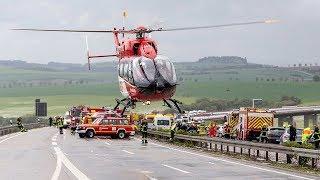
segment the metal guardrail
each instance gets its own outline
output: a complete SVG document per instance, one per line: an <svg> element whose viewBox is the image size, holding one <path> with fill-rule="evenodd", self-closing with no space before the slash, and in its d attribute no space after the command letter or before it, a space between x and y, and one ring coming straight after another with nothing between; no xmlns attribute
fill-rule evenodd
<svg viewBox="0 0 320 180"><path fill-rule="evenodd" d="M316 150L299 148L288 147L280 145L274 144L268 144L251 142L235 140L231 140L219 138L214 138L197 136L193 136L176 134L174 137L175 140L184 141L189 141L200 147L206 148L210 150L225 152L230 153L246 154L252 157L252 152L254 153L256 152L255 156L259 158L263 158L267 161L271 160L270 159L270 154L273 153L275 157L275 162L279 162L279 154L284 154L286 157L286 163L291 164L292 162L292 157L296 156L300 165L300 159L305 158L303 157L311 158L311 165L313 168L317 168L317 163L320 159L320 150ZM169 140L171 136L169 133L157 131L148 131L148 135L164 139ZM236 148L241 151L239 152L236 151ZM266 153L263 155L260 153L262 152ZM233 147L233 151L229 148Z"/></svg>
<svg viewBox="0 0 320 180"><path fill-rule="evenodd" d="M12 125L14 126L8 126L0 127L0 136L1 136L13 133L18 132L20 131L17 125ZM26 129L32 129L45 127L48 125L45 123L31 123L29 124L23 124Z"/></svg>

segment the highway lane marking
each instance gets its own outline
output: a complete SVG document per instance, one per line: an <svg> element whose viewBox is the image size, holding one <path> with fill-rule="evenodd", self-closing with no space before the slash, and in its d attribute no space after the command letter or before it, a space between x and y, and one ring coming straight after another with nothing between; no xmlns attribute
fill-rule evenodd
<svg viewBox="0 0 320 180"><path fill-rule="evenodd" d="M215 163L211 162L207 162L210 164L215 165Z"/></svg>
<svg viewBox="0 0 320 180"><path fill-rule="evenodd" d="M156 178L152 177L147 174L143 174L150 180L158 180Z"/></svg>
<svg viewBox="0 0 320 180"><path fill-rule="evenodd" d="M82 180L90 180L89 178L76 167L70 162L70 161L64 154L59 147L54 147L54 149L57 155L57 159L61 159L60 160L69 170L77 179ZM60 174L61 170L61 167L58 171L60 172L56 172ZM56 161L58 162L58 160ZM57 164L58 167L58 163Z"/></svg>
<svg viewBox="0 0 320 180"><path fill-rule="evenodd" d="M3 135L5 136L0 137L0 139L3 139L9 136L7 135Z"/></svg>
<svg viewBox="0 0 320 180"><path fill-rule="evenodd" d="M62 162L61 157L60 155L59 157L56 149L59 147L54 147L55 153L56 151L57 158L56 167L54 172L51 178L51 180L58 180L61 170L62 166Z"/></svg>
<svg viewBox="0 0 320 180"><path fill-rule="evenodd" d="M107 145L112 145L110 143L106 142L104 143Z"/></svg>
<svg viewBox="0 0 320 180"><path fill-rule="evenodd" d="M162 145L154 143L151 142L150 144L161 147L181 152L188 154L194 155L211 159L218 161L222 161L227 163L234 164L247 167L256 169L269 172L275 173L287 176L303 179L310 180L314 180L314 179L306 177L296 175L274 170L268 169L263 168L251 165L244 164L236 162L223 159L217 158L210 156L202 154L200 154L188 151L178 149Z"/></svg>
<svg viewBox="0 0 320 180"><path fill-rule="evenodd" d="M122 150L122 151L132 155L135 153L125 150Z"/></svg>
<svg viewBox="0 0 320 180"><path fill-rule="evenodd" d="M161 165L175 170L188 174L190 173L190 172L182 170L178 168L177 168L164 164Z"/></svg>
<svg viewBox="0 0 320 180"><path fill-rule="evenodd" d="M11 136L0 141L0 144L8 140L18 136L22 135L22 133L18 133L18 134Z"/></svg>

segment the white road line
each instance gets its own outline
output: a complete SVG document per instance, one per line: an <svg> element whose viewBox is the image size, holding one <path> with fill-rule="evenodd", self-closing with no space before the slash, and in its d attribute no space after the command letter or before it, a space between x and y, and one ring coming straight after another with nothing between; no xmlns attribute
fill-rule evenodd
<svg viewBox="0 0 320 180"><path fill-rule="evenodd" d="M207 162L210 164L215 165L213 162Z"/></svg>
<svg viewBox="0 0 320 180"><path fill-rule="evenodd" d="M7 135L3 135L5 136L1 136L0 139L3 139L9 136Z"/></svg>
<svg viewBox="0 0 320 180"><path fill-rule="evenodd" d="M135 153L125 150L122 150L122 151L132 155Z"/></svg>
<svg viewBox="0 0 320 180"><path fill-rule="evenodd" d="M162 145L154 143L149 143L157 146L181 152L188 154L194 155L211 159L218 161L222 161L227 163L234 164L247 167L264 171L275 173L287 176L303 179L310 180L315 180L310 178L296 175L292 174L290 174L283 172L270 169L267 169L251 165L244 164L236 162L223 159L217 158L210 156L202 154L200 154L188 151L178 149Z"/></svg>
<svg viewBox="0 0 320 180"><path fill-rule="evenodd" d="M18 133L18 134L11 136L0 141L0 144L8 140L18 136L22 135L22 133Z"/></svg>
<svg viewBox="0 0 320 180"><path fill-rule="evenodd" d="M61 156L58 156L57 150L55 150L59 147L54 147L54 149L56 153L57 157L57 161L55 170L51 178L51 180L58 180L61 170L62 164Z"/></svg>
<svg viewBox="0 0 320 180"><path fill-rule="evenodd" d="M54 149L57 155L57 159L62 159L60 161L64 164L77 179L82 180L90 180L87 176L74 166L64 154L59 147L54 147ZM60 168L57 173L61 174L60 173L61 169L62 168ZM59 165L57 160L57 166ZM54 175L56 174L52 174ZM55 176L51 176L53 177Z"/></svg>
<svg viewBox="0 0 320 180"><path fill-rule="evenodd" d="M57 144L57 142L52 142L52 145L56 146Z"/></svg>
<svg viewBox="0 0 320 180"><path fill-rule="evenodd" d="M157 180L157 179L146 174L144 175L150 180Z"/></svg>
<svg viewBox="0 0 320 180"><path fill-rule="evenodd" d="M112 145L110 143L106 142L104 143L107 145Z"/></svg>
<svg viewBox="0 0 320 180"><path fill-rule="evenodd" d="M161 165L175 170L188 174L189 172L190 174L190 172L179 169L165 164L163 164Z"/></svg>

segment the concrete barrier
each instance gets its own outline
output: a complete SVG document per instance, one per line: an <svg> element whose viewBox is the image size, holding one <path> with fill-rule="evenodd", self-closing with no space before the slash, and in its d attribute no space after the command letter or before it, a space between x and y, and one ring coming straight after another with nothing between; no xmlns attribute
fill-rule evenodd
<svg viewBox="0 0 320 180"><path fill-rule="evenodd" d="M1 136L13 133L18 132L20 131L17 125L13 125L15 126L8 126L0 127L0 136ZM32 123L28 124L24 124L24 127L27 129L31 129L40 128L48 126L46 123Z"/></svg>
<svg viewBox="0 0 320 180"><path fill-rule="evenodd" d="M270 157L271 153L275 156L273 161L278 162L280 154L284 155L286 163L291 164L292 162L292 158L296 156L299 161L297 163L301 165L300 159L305 158L311 158L311 164L310 164L313 168L317 168L317 165L320 160L320 150L316 150L299 148L288 147L280 145L274 144L268 144L251 142L235 140L231 140L220 138L214 138L197 136L193 136L176 134L174 137L175 140L182 141L188 141L199 147L204 148L208 150L219 151L226 153L242 154L241 155L245 154L249 156L254 156L260 159L262 158L267 161L271 161ZM155 131L148 131L148 135L161 139L166 140L170 140L170 134L165 132Z"/></svg>

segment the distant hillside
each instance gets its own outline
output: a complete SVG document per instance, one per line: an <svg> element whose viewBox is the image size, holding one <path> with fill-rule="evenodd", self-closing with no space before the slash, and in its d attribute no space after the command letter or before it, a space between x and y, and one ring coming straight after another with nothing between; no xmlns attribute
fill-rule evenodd
<svg viewBox="0 0 320 180"><path fill-rule="evenodd" d="M87 64L71 63L50 62L46 64L34 63L28 63L27 61L19 60L0 60L0 66L12 68L17 69L29 70L53 72L57 71L68 72L81 72L89 70ZM116 64L112 62L108 62L104 63L92 63L92 71L97 72L99 72L114 71Z"/></svg>
<svg viewBox="0 0 320 180"><path fill-rule="evenodd" d="M208 57L204 57L199 59L198 62L203 63L221 64L234 64L247 65L248 63L246 58L244 58L236 56L220 56L222 57L216 56L210 56Z"/></svg>

